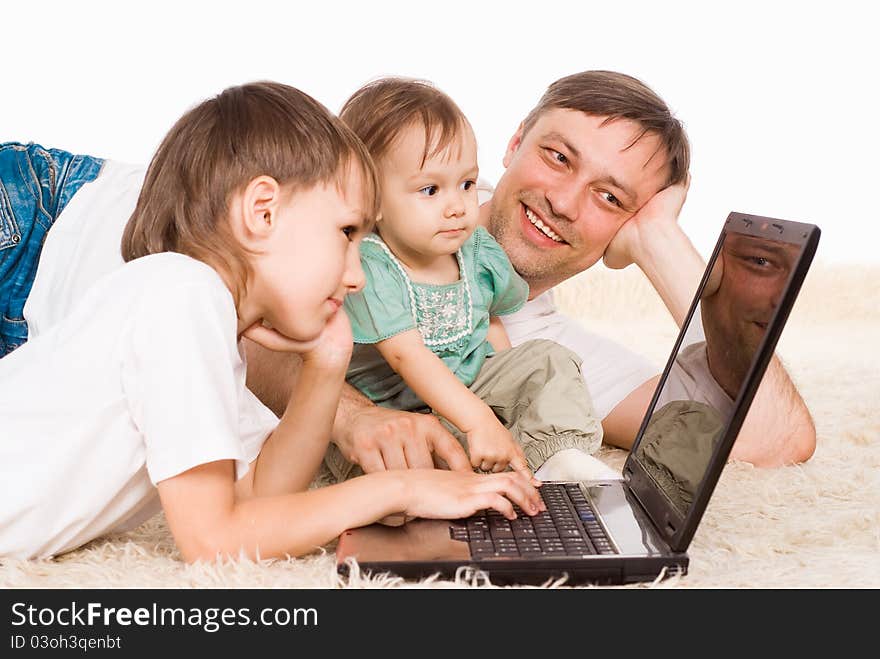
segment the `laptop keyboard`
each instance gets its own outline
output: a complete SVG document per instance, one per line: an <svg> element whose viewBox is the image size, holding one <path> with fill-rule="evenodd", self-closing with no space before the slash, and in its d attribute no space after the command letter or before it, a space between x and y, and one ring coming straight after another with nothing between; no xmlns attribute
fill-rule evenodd
<svg viewBox="0 0 880 659"><path fill-rule="evenodd" d="M548 510L531 517L525 514L518 506L514 505L517 516L516 520L509 520L496 510L484 510L470 517L450 522L450 535L454 539L468 542L472 558L479 559L503 557L508 558L577 557L599 554L616 554L615 549L600 524L590 503L583 494L576 483L544 483L539 489Z"/></svg>

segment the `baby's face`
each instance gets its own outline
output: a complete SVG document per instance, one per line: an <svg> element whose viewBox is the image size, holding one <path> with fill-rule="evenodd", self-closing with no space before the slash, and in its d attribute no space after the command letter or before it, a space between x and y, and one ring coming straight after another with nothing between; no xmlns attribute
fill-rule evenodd
<svg viewBox="0 0 880 659"><path fill-rule="evenodd" d="M444 150L422 161L425 150L425 134L421 124L405 129L394 142L379 163L382 196L381 217L377 226L383 238L392 250L405 261L416 261L455 253L473 231L478 220L478 206L476 184L478 172L476 141L469 127L462 127L456 139Z"/></svg>

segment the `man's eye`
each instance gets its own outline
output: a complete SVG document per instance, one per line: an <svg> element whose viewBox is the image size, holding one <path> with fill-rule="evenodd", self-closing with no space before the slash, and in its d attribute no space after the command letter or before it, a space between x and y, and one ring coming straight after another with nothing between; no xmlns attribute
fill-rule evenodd
<svg viewBox="0 0 880 659"><path fill-rule="evenodd" d="M620 208L622 208L622 204L616 197L616 196L609 192L602 192L601 195L607 202Z"/></svg>
<svg viewBox="0 0 880 659"><path fill-rule="evenodd" d="M343 234L350 240L356 237L358 229L354 226L347 226L342 229Z"/></svg>
<svg viewBox="0 0 880 659"><path fill-rule="evenodd" d="M548 149L551 158L561 164L568 164L568 160L565 155L553 149Z"/></svg>
<svg viewBox="0 0 880 659"><path fill-rule="evenodd" d="M476 182L472 180L468 180L462 183L462 189L465 191L469 191L475 187L476 183Z"/></svg>
<svg viewBox="0 0 880 659"><path fill-rule="evenodd" d="M436 194L438 190L438 186L434 185L430 185L422 188L418 191L428 196L432 196Z"/></svg>
<svg viewBox="0 0 880 659"><path fill-rule="evenodd" d="M763 257L757 256L747 257L748 261L757 266L762 268L770 265L770 261Z"/></svg>

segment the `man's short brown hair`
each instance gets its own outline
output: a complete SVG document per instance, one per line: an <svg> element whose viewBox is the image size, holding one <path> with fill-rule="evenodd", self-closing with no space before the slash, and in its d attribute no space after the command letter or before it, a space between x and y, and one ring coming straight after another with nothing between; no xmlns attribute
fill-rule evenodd
<svg viewBox="0 0 880 659"><path fill-rule="evenodd" d="M470 125L463 113L450 97L426 80L392 76L379 79L366 84L355 92L345 103L340 112L340 117L361 139L377 163L387 152L401 132L409 127L421 125L425 132L425 148L421 165L429 158L441 153L460 136L462 129L470 129Z"/></svg>
<svg viewBox="0 0 880 659"><path fill-rule="evenodd" d="M668 164L670 170L666 186L683 182L687 177L690 164L690 150L688 138L681 122L673 116L668 106L657 94L638 79L622 73L607 71L587 71L561 78L550 85L535 108L529 113L523 123L523 136L528 132L543 113L554 108L577 110L589 115L606 118L605 123L620 119L630 120L641 126L641 131L633 141L633 145L646 134L650 133L658 136L667 154Z"/></svg>
<svg viewBox="0 0 880 659"><path fill-rule="evenodd" d="M186 112L167 133L149 165L136 207L124 231L121 248L125 262L150 254L168 251L182 253L205 262L231 277L236 305L244 291L250 270L244 249L234 237L228 222L228 206L232 195L263 174L272 177L287 190L296 191L332 181L344 193L350 169L362 173L365 219L368 225L378 214L378 181L374 164L360 139L322 104L298 89L275 82L256 82L229 88Z"/></svg>

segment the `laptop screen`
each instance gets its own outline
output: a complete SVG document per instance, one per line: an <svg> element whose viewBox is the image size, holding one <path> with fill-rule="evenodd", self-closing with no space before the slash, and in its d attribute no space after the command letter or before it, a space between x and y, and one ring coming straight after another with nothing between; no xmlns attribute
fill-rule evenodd
<svg viewBox="0 0 880 659"><path fill-rule="evenodd" d="M792 280L803 259L808 242L814 251L816 243L807 240L819 231L809 225L731 213L720 236L689 315L638 438L631 457L659 490L673 513L663 522L686 520L701 489L713 489L714 481L706 485L711 471L716 481L720 470L716 455L723 451L722 466L742 419L743 412L732 429L735 412L748 405L758 383L749 377L763 356L764 364L769 359L767 333L782 302L787 299L786 317L796 290L790 294ZM774 345L782 326L780 321L771 340ZM674 534L677 524L669 524L669 534ZM748 394L749 400L739 400Z"/></svg>

